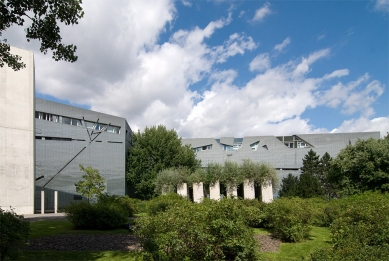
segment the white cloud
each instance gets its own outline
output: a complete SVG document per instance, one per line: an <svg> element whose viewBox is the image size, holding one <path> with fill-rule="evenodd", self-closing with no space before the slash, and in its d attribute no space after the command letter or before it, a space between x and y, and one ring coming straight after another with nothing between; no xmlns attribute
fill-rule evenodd
<svg viewBox="0 0 389 261"><path fill-rule="evenodd" d="M182 4L185 6L190 7L192 6L192 3L190 1L182 0Z"/></svg>
<svg viewBox="0 0 389 261"><path fill-rule="evenodd" d="M116 1L114 6L109 2L83 1L86 15L77 26L63 28L64 41L78 45L79 62L73 64L52 61L51 57L40 54L36 45L36 91L81 104L88 104L94 110L125 117L133 130L142 129L146 126L161 124L176 129L182 137L208 137L258 135L286 135L296 133L326 132L324 128L317 128L301 116L307 109L322 106L337 108L355 119L342 123L338 131L368 130L370 125L382 131L387 127L388 118L369 119L373 114L373 103L383 94L384 86L366 74L353 81L340 81L350 73L347 68L327 72L321 77L313 78L309 76L315 62L330 57L331 49L322 49L278 65L272 65L268 53L259 54L250 62L248 70L258 73L247 82L237 83L238 72L231 68L228 61L233 56L246 54L259 46L251 37L240 32L231 34L219 44L209 44L216 31L228 26L232 21L231 16L210 22L204 28L196 27L174 31L170 25L175 21L177 15L173 0L148 0ZM16 41L24 44L23 34L15 31ZM271 12L267 3L262 9L262 18ZM167 31L171 36L168 40L159 42L161 35ZM192 86L201 82L205 85L194 91ZM277 50L282 50L288 42L287 37ZM239 64L241 68L246 69L247 64Z"/></svg>
<svg viewBox="0 0 389 261"><path fill-rule="evenodd" d="M389 12L389 0L376 0L375 3L375 9L379 11Z"/></svg>
<svg viewBox="0 0 389 261"><path fill-rule="evenodd" d="M379 81L375 80L368 82L369 78L369 74L365 74L354 81L344 84L340 82L334 85L330 89L320 92L316 93L319 105L325 105L329 107L335 108L342 104L342 112L346 114L353 114L359 111L366 117L368 117L374 114L374 111L371 106L384 92L384 87ZM346 73L346 71L342 72L335 74L337 75L341 75ZM323 79L328 79L328 75L324 75ZM340 71L335 71L333 74Z"/></svg>
<svg viewBox="0 0 389 261"><path fill-rule="evenodd" d="M214 55L218 58L216 59L218 63L222 63L226 61L229 57L239 54L243 55L245 52L245 50L252 50L256 48L258 46L256 45L251 37L240 36L237 32L229 37L229 40L226 41L223 46L218 46L215 50Z"/></svg>
<svg viewBox="0 0 389 261"><path fill-rule="evenodd" d="M371 119L370 119L366 117L361 117L357 119L353 119L344 121L341 126L332 130L331 133L354 132L363 132L376 131L380 131L380 135L382 139L385 135L388 135L389 129L389 114L388 117L379 117Z"/></svg>
<svg viewBox="0 0 389 261"><path fill-rule="evenodd" d="M274 50L278 52L280 52L288 45L289 45L291 41L290 37L288 37L280 44L275 45Z"/></svg>
<svg viewBox="0 0 389 261"><path fill-rule="evenodd" d="M262 21L264 18L272 13L272 10L270 8L270 4L268 3L267 2L264 6L257 10L252 20L255 21Z"/></svg>
<svg viewBox="0 0 389 261"><path fill-rule="evenodd" d="M253 72L254 71L262 72L263 71L271 67L271 62L268 53L264 53L259 55L258 55L253 59L249 65L249 70Z"/></svg>

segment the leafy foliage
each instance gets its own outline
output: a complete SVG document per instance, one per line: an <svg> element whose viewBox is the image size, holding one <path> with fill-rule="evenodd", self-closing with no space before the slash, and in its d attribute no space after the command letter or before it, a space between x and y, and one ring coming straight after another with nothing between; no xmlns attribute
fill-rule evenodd
<svg viewBox="0 0 389 261"><path fill-rule="evenodd" d="M128 222L128 217L134 216L132 215L136 213L136 203L134 199L131 199L126 196L125 197L102 195L96 204L91 204L84 202L74 203L65 208L67 219L72 222L76 228L87 229L115 229Z"/></svg>
<svg viewBox="0 0 389 261"><path fill-rule="evenodd" d="M1 261L8 257L11 259L17 259L20 252L26 242L30 232L30 225L28 221L23 218L23 216L18 215L12 211L5 211L0 208L0 259Z"/></svg>
<svg viewBox="0 0 389 261"><path fill-rule="evenodd" d="M100 175L98 170L93 168L89 166L85 169L81 164L79 165L81 172L82 170L85 174L81 177L85 180L80 180L79 182L75 184L77 193L79 193L84 196L87 197L89 203L90 199L91 199L96 197L102 194L106 187L104 178Z"/></svg>
<svg viewBox="0 0 389 261"><path fill-rule="evenodd" d="M337 188L341 195L350 195L368 190L389 191L389 137L388 134L385 138L376 140L377 139L359 140L353 145L348 145L345 149L341 150L337 157L333 161L330 176L330 180Z"/></svg>
<svg viewBox="0 0 389 261"><path fill-rule="evenodd" d="M77 24L79 19L83 17L84 13L81 6L82 0L76 0L67 1L59 0L36 0L32 1L14 0L4 0L0 2L1 19L0 28L0 38L4 31L14 25L23 26L27 17L31 21L31 25L25 29L27 41L34 39L41 41L40 51L46 54L49 49L53 51L52 58L57 61L62 60L70 62L74 62L78 59L75 54L77 47L71 44L67 45L63 44L59 26L59 22L69 25ZM10 46L6 43L8 39L0 39L0 68L6 64L14 70L19 70L25 66L21 61L20 56L10 54Z"/></svg>
<svg viewBox="0 0 389 261"><path fill-rule="evenodd" d="M319 251L312 255L312 260L386 260L389 255L389 218L387 214L389 211L389 194L383 194L379 192L365 192L365 193L341 199L336 203L338 207L336 215L330 227L331 237L334 244L332 248Z"/></svg>
<svg viewBox="0 0 389 261"><path fill-rule="evenodd" d="M297 196L298 194L297 187L299 180L299 178L289 173L287 177L283 178L281 182L281 188L278 192L279 197L290 197Z"/></svg>
<svg viewBox="0 0 389 261"><path fill-rule="evenodd" d="M190 171L186 168L180 167L182 168L174 168L166 169L158 173L155 184L155 191L157 194L161 194L172 193L176 192L179 187L182 186L183 183L187 183L190 175Z"/></svg>
<svg viewBox="0 0 389 261"><path fill-rule="evenodd" d="M328 181L328 177L332 159L326 151L322 158L318 155L312 149L304 156L303 161L302 174L298 177L294 176L290 173L287 177L282 179L281 190L280 188L279 195L281 197L291 197L295 196L303 198L309 198L327 195L327 197L331 195L332 187Z"/></svg>
<svg viewBox="0 0 389 261"><path fill-rule="evenodd" d="M154 198L148 202L146 207L146 211L148 215L153 216L161 212L164 212L171 208L175 206L180 205L187 203L188 200L185 199L181 196L175 193L169 193L171 194L161 195L159 196Z"/></svg>
<svg viewBox="0 0 389 261"><path fill-rule="evenodd" d="M200 161L196 159L194 151L188 146L182 146L181 141L175 130L167 130L165 126L160 125L157 127L154 126L150 128L146 127L142 133L139 131L133 135L134 147L129 151L128 162L128 169L127 176L129 183L135 190L135 195L140 198L145 199L149 199L156 195L155 190L155 183L157 179L158 173L166 169L173 168L186 167L190 172L194 172L200 165Z"/></svg>
<svg viewBox="0 0 389 261"><path fill-rule="evenodd" d="M170 208L166 211L153 216L141 217L138 221L138 228L135 233L141 238L144 249L154 260L236 260L257 260L257 244L253 237L253 231L247 226L242 216L240 201L231 199L224 199L219 202L210 200L204 200L201 204L192 203L188 201L182 205L177 205Z"/></svg>
<svg viewBox="0 0 389 261"><path fill-rule="evenodd" d="M270 227L274 227L274 234L281 239L290 242L298 242L305 239L309 236L310 226L312 222L312 212L309 203L303 199L297 198L280 198L275 200L266 207L266 219Z"/></svg>

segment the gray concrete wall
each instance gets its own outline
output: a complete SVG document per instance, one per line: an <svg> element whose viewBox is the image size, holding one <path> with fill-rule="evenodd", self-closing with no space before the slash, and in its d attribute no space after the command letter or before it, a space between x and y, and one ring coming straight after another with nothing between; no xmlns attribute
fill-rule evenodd
<svg viewBox="0 0 389 261"><path fill-rule="evenodd" d="M7 66L0 68L0 207L7 210L11 206L17 214L34 214L34 57L32 52L17 48L11 47L11 53L22 56L22 61L26 64L26 68L16 72Z"/></svg>

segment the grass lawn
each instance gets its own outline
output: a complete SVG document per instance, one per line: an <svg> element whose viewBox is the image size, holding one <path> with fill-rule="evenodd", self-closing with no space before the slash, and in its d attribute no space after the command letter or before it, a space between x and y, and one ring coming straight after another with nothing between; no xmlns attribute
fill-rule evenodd
<svg viewBox="0 0 389 261"><path fill-rule="evenodd" d="M138 261L142 261L142 252L108 251L36 251L24 251L18 260L54 260L58 261L63 260L92 260L107 261L111 260ZM330 246L329 230L327 228L313 227L311 233L311 239L298 243L282 243L278 252L276 253L272 253L266 252L261 254L262 260L277 261L300 260L308 260L309 254L318 249ZM110 234L129 233L127 229L105 230L80 230L74 229L72 223L66 220L50 220L48 221L43 221L31 222L31 231L30 238L35 238L63 234ZM269 230L263 229L254 229L255 234L270 234Z"/></svg>
<svg viewBox="0 0 389 261"><path fill-rule="evenodd" d="M318 227L313 227L310 233L311 236L310 239L303 241L299 243L283 243L281 244L278 252L274 253L267 252L261 253L263 260L272 261L278 261L301 260L309 260L310 254L311 253L319 249L324 248L331 246L329 234L330 235L328 228ZM263 234L263 230L259 230Z"/></svg>

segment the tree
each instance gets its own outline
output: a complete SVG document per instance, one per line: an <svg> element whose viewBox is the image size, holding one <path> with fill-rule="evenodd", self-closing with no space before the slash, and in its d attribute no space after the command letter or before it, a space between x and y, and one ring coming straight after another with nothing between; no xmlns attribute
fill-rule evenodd
<svg viewBox="0 0 389 261"><path fill-rule="evenodd" d="M31 19L31 25L25 29L27 41L34 39L41 41L40 51L46 54L49 50L53 50L52 58L57 61L62 60L70 62L75 62L78 58L75 54L77 47L72 44L68 45L63 44L59 25L60 22L68 25L78 24L78 20L82 18L84 14L81 5L83 0L31 0L27 1L23 0L2 0L0 3L1 20L0 21L0 38L4 31L14 25L23 26L26 18ZM6 64L16 71L26 67L21 61L20 56L10 54L10 45L6 43L8 39L0 39L0 68Z"/></svg>
<svg viewBox="0 0 389 261"><path fill-rule="evenodd" d="M332 184L337 187L338 192L344 195L349 195L369 190L387 192L389 191L389 137L388 135L382 139L378 139L359 140L353 145L349 145L339 153L333 161L329 179Z"/></svg>
<svg viewBox="0 0 389 261"><path fill-rule="evenodd" d="M80 180L79 182L75 184L77 193L79 193L84 196L87 197L89 203L91 198L93 198L102 194L106 187L104 178L102 177L97 169L93 169L90 165L86 168L84 168L81 164L79 165L81 172L82 170L85 174L81 177L85 180Z"/></svg>
<svg viewBox="0 0 389 261"><path fill-rule="evenodd" d="M181 141L175 130L167 130L165 126L160 125L157 127L146 127L143 132L138 131L138 133L133 134L134 147L129 150L127 177L129 184L134 190L135 196L144 199L149 199L156 195L155 190L155 184L158 173L169 168L187 167L190 172L194 172L200 165L200 161L196 159L195 152L191 149L189 145L182 146Z"/></svg>
<svg viewBox="0 0 389 261"><path fill-rule="evenodd" d="M30 232L30 226L29 221L25 220L23 217L16 214L12 211L5 211L0 208L0 260L3 261L7 257L12 259L16 259L20 251L24 246L26 242Z"/></svg>
<svg viewBox="0 0 389 261"><path fill-rule="evenodd" d="M279 197L292 197L297 196L297 187L299 180L299 178L289 173L287 177L283 178L281 182L281 188L278 192Z"/></svg>

